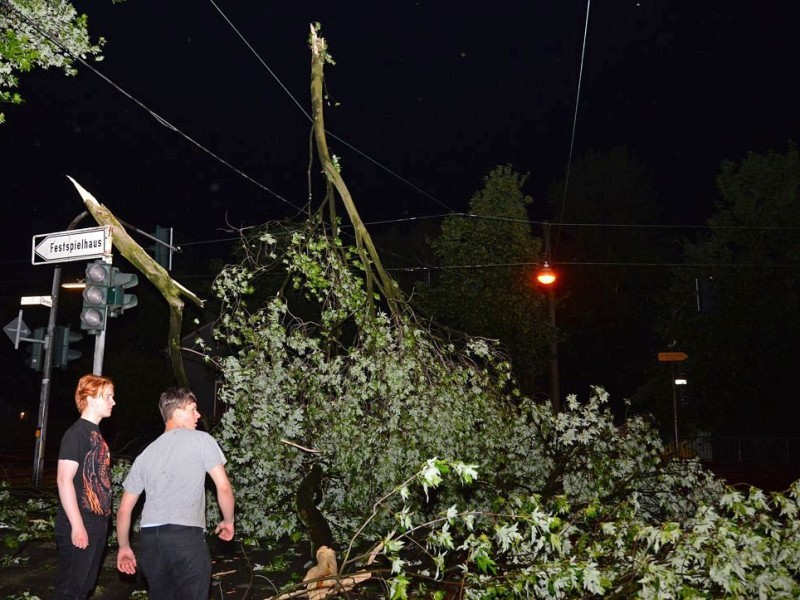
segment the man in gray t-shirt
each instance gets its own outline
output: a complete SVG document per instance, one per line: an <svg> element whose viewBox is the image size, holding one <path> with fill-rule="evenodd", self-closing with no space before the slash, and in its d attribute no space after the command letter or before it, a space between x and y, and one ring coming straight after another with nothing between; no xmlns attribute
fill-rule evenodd
<svg viewBox="0 0 800 600"><path fill-rule="evenodd" d="M211 574L210 556L205 540L205 486L206 474L210 475L216 487L218 501L223 517L216 530L222 540L231 541L234 534L234 496L224 466L226 460L216 441L207 433L195 430L200 417L195 396L187 390L172 388L161 394L159 407L166 425L165 432L145 449L136 459L123 484L124 491L117 514L117 534L119 545L117 568L127 574L134 574L138 563L131 546L129 536L132 511L140 495L146 493L141 520L140 560L142 571L149 585L149 597L155 600L165 598L208 599Z"/></svg>

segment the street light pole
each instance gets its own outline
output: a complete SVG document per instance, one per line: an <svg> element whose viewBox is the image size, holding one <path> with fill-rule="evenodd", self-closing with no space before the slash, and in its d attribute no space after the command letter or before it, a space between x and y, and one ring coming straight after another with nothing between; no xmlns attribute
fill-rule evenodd
<svg viewBox="0 0 800 600"><path fill-rule="evenodd" d="M550 393L553 412L557 414L560 410L559 370L558 357L558 348L556 336L555 304L554 291L552 284L547 288L548 310L548 315L551 328L550 357Z"/></svg>
<svg viewBox="0 0 800 600"><path fill-rule="evenodd" d="M551 328L550 352L550 395L553 413L559 413L561 408L559 382L558 348L557 344L554 287L557 277L556 273L549 267L550 251L549 223L545 223L544 232L545 258L544 266L536 274L536 280L546 288L549 324Z"/></svg>

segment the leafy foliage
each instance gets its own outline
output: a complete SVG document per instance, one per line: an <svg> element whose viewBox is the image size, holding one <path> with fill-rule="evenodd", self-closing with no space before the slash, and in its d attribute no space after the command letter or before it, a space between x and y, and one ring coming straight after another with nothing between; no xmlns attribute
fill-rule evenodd
<svg viewBox="0 0 800 600"><path fill-rule="evenodd" d="M469 597L515 597L565 598L594 596L671 598L714 597L725 594L752 597L790 597L798 592L798 490L768 498L757 489L746 494L726 488L696 461L668 460L657 432L645 418L633 417L618 426L608 408L608 394L599 387L583 402L570 395L565 412L557 413L516 393L510 370L493 345L478 338L446 339L416 320L410 310L394 315L371 313L355 253L326 236L298 231L283 249L267 231L244 245L252 250L241 264L227 267L214 284L223 307L216 334L233 350L220 364L224 377L222 395L228 407L216 433L227 455L237 498L237 526L245 535L275 537L295 532L300 525L294 512L294 495L311 460L321 460L328 476L321 508L330 520L344 552L342 573L370 568L392 597L453 592ZM255 307L246 304L262 275L282 263L295 292L318 309L312 318L301 319L291 312L287 295L281 292ZM284 440L320 451L320 458L308 459ZM454 473L462 485L440 485ZM378 555L380 564L370 567L366 557Z"/></svg>
<svg viewBox="0 0 800 600"><path fill-rule="evenodd" d="M797 318L800 300L793 291L800 285L800 246L796 233L800 223L800 155L793 144L783 153L750 154L739 163L724 162L717 181L721 196L710 219L708 232L696 242L686 245L686 262L695 268L677 272L673 297L682 299L683 307L677 314L675 335L692 360L691 383L695 390L686 417L722 433L736 434L744 431L774 435L793 435L800 412L783 398L800 393L795 374L795 351L800 340L800 324ZM710 296L704 298L703 312L697 311L695 278L709 285Z"/></svg>
<svg viewBox="0 0 800 600"><path fill-rule="evenodd" d="M406 503L394 513L397 527L385 536L378 546L391 566L391 575L386 584L392 598L429 595L442 596L444 592L470 598L708 598L712 597L793 598L800 593L800 524L800 481L786 494L766 495L756 488L744 493L730 489L722 494L712 494L703 502L689 502L670 518L657 519L644 508L637 492L618 496L613 503L596 495L588 502L576 502L569 493L548 499L537 494L500 501L492 512L476 511L466 506L451 505L432 518L415 512ZM482 475L463 464L431 459L410 482L425 488L438 487L452 469L458 484ZM706 486L703 475L689 468L689 481ZM394 491L395 496L408 497L406 484ZM661 493L670 494L670 485L663 486ZM382 508L390 510L389 497Z"/></svg>
<svg viewBox="0 0 800 600"><path fill-rule="evenodd" d="M526 209L533 199L522 192L528 176L515 172L509 164L494 168L484 179L483 188L472 197L469 207L470 216L460 215L444 218L439 236L432 239L431 244L442 269L441 275L430 286L418 282L419 304L439 322L473 335L498 339L514 359L514 375L529 395L538 388L549 349L549 338L556 333L550 330L543 295L535 290L533 284L536 264L540 259L541 240L533 236Z"/></svg>
<svg viewBox="0 0 800 600"><path fill-rule="evenodd" d="M2 532L4 545L9 548L14 549L31 540L38 539L51 539L54 534L54 522L57 500L52 494L37 494L37 497L26 497L19 492L11 489L8 483L0 481L0 528ZM6 560L14 560L16 556L12 556Z"/></svg>
<svg viewBox="0 0 800 600"><path fill-rule="evenodd" d="M258 536L288 534L298 526L295 515L284 507L293 505L293 496L306 468L302 454L281 441L286 439L321 451L329 479L324 506L337 527L350 531L380 493L430 455L447 453L479 460L492 452L497 438L490 433L501 429L511 408L511 399L504 389L511 381L508 364L497 359L491 343L481 339L438 340L408 312L392 318L382 312L371 318L366 307L370 300L356 271L342 257L349 256L336 240L296 233L284 259L294 287L320 307L315 321L301 321L290 312L285 296L275 296L259 309L250 311L241 299L252 287L259 268L254 264L229 267L214 284L225 308L217 333L237 351L220 362L225 381L221 394L227 406L218 435L229 459L238 502L262 506L260 511L244 511L237 524Z"/></svg>
<svg viewBox="0 0 800 600"><path fill-rule="evenodd" d="M618 401L633 394L646 378L647 366L653 363L656 349L652 324L656 321L665 302L664 290L669 280L665 271L653 265L668 263L670 254L679 257L680 246L670 243L668 230L646 227L661 222L652 170L627 147L615 147L602 151L589 151L576 159L570 171L569 185L565 196L563 180L552 186L549 196L556 214L561 213L560 225L553 227L554 261L561 274L556 291L558 301L558 326L562 336L559 346L559 362L565 381L565 391L584 393L590 384L602 384ZM649 404L644 411L653 410Z"/></svg>
<svg viewBox="0 0 800 600"><path fill-rule="evenodd" d="M90 41L87 26L87 17L77 13L71 3L66 0L2 0L2 10L0 14L0 102L18 104L22 103L22 96L15 91L19 84L19 75L35 68L46 68L54 67L62 69L66 75L73 75L77 72L74 65L76 57L94 56L99 59L104 40L100 38L95 44ZM0 124L5 116L0 112Z"/></svg>

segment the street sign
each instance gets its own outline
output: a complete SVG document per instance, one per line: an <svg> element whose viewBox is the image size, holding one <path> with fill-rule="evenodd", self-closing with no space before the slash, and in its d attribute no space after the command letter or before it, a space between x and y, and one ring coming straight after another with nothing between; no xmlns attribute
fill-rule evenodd
<svg viewBox="0 0 800 600"><path fill-rule="evenodd" d="M52 296L27 296L21 297L21 305L25 306L30 305L40 305L50 307L52 307Z"/></svg>
<svg viewBox="0 0 800 600"><path fill-rule="evenodd" d="M680 362L685 361L688 357L687 353L681 352L658 352L658 362Z"/></svg>
<svg viewBox="0 0 800 600"><path fill-rule="evenodd" d="M34 235L32 241L32 264L35 265L101 258L111 253L111 238L109 225L89 228Z"/></svg>
<svg viewBox="0 0 800 600"><path fill-rule="evenodd" d="M20 315L9 323L4 326L3 330L14 344L16 349L18 349L20 340L27 338L31 335L31 329L23 322L21 312L20 310Z"/></svg>

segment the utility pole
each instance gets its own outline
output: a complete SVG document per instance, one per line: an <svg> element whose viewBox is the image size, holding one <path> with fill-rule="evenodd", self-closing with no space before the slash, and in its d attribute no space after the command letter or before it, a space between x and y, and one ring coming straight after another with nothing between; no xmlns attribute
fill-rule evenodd
<svg viewBox="0 0 800 600"><path fill-rule="evenodd" d="M556 325L555 306L554 288L551 284L547 289L548 309L548 313L550 325L552 330L551 334L552 336L550 344L550 391L553 410L556 414L561 411L560 395L558 353L558 346L556 337L557 333Z"/></svg>
<svg viewBox="0 0 800 600"><path fill-rule="evenodd" d="M556 273L550 267L550 224L545 222L544 227L545 261L543 267L536 274L536 280L546 288L549 322L551 329L550 354L550 394L553 413L559 413L561 409L559 378L558 352L555 307L554 285L557 279Z"/></svg>

